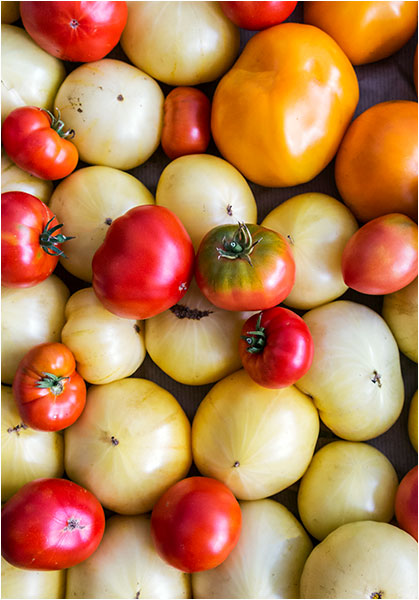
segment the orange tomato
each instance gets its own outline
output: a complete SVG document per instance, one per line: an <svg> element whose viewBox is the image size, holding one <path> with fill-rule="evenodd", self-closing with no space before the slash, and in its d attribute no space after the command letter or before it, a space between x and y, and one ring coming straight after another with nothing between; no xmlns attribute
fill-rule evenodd
<svg viewBox="0 0 419 600"><path fill-rule="evenodd" d="M354 65L359 65L377 61L389 56L401 48L414 33L417 25L418 9L418 3L414 1L353 1L337 2L309 1L304 3L304 21L309 24L317 26L331 36L340 46Z"/></svg>
<svg viewBox="0 0 419 600"><path fill-rule="evenodd" d="M383 215L395 212L404 214L417 221L418 173L418 103L410 101L390 101L377 104L365 111L350 125L337 154L335 166L335 177L337 186L342 198L358 220L365 222Z"/></svg>

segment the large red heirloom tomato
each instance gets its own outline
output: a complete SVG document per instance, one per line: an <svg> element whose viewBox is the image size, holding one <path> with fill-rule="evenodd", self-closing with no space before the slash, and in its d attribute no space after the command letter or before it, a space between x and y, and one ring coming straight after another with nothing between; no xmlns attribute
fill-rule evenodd
<svg viewBox="0 0 419 600"><path fill-rule="evenodd" d="M395 516L400 527L411 535L417 540L418 538L418 466L416 465L402 479L397 490L395 501Z"/></svg>
<svg viewBox="0 0 419 600"><path fill-rule="evenodd" d="M92 282L95 293L106 308L118 316L133 319L143 319L154 316L176 304L187 291L193 274L194 250L189 236L181 222L175 214L165 207L152 205L143 205L134 208L115 220L111 225L103 243L95 253L92 263L93 278Z"/></svg>
<svg viewBox="0 0 419 600"><path fill-rule="evenodd" d="M103 507L92 493L71 481L63 479L41 478L30 482L21 487L19 491L7 501L2 510L1 528L2 546L2 556L13 566L24 569L41 570L55 570L69 568L85 560L96 550L103 536L105 524Z"/></svg>
<svg viewBox="0 0 419 600"><path fill-rule="evenodd" d="M242 520L240 506L233 494L226 485L215 479L204 477L191 477L178 482L168 489L154 506L151 518L151 534L158 553L169 564L185 572L196 572L214 568L223 562L238 542Z"/></svg>

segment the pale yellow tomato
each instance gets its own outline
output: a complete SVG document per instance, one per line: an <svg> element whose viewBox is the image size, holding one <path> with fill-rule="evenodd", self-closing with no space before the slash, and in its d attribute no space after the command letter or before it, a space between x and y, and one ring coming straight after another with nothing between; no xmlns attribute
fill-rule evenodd
<svg viewBox="0 0 419 600"><path fill-rule="evenodd" d="M398 477L392 464L379 450L365 443L341 441L337 441L328 444L319 450L314 456L300 483L298 494L298 508L301 520L307 530L318 540L322 540L333 530L346 523L364 520L371 520L389 522L394 515L394 502L398 484Z"/></svg>
<svg viewBox="0 0 419 600"><path fill-rule="evenodd" d="M397 527L389 524L372 521L362 521L343 525L335 530L312 551L305 564L300 585L300 597L313 599L376 598L407 599L417 598L418 578L418 547L414 538Z"/></svg>
<svg viewBox="0 0 419 600"><path fill-rule="evenodd" d="M89 387L86 408L75 424L65 430L65 470L69 477L95 494L103 506L121 514L138 514L150 511L159 497L174 483L186 476L192 461L190 424L181 406L171 394L153 382L143 379L127 378L105 385Z"/></svg>
<svg viewBox="0 0 419 600"><path fill-rule="evenodd" d="M129 174L114 168L101 166L92 166L75 171L58 185L52 194L50 207L60 223L63 223L62 234L76 237L65 249L66 258L62 257L61 264L72 274L85 281L92 282L92 271L91 262L95 252L104 240L109 227L113 220L135 206L154 203L154 198L145 186L136 178Z"/></svg>
<svg viewBox="0 0 419 600"><path fill-rule="evenodd" d="M1 1L1 23L10 24L19 19L20 16L19 3L18 1L7 0L9 1Z"/></svg>
<svg viewBox="0 0 419 600"><path fill-rule="evenodd" d="M43 600L63 598L65 593L66 570L44 571L38 571L15 568L1 557L1 582L2 598L13 599L38 599Z"/></svg>
<svg viewBox="0 0 419 600"><path fill-rule="evenodd" d="M305 562L312 549L312 544L309 537L300 523L285 507L276 501L267 499L240 503L242 514L242 527L239 541L225 561L219 566L213 569L192 574L193 598L298 598L300 577Z"/></svg>
<svg viewBox="0 0 419 600"><path fill-rule="evenodd" d="M311 400L293 386L274 390L262 387L255 383L243 369L228 376L213 386L199 406L192 424L192 443L194 462L203 475L216 478L226 484L238 499L251 500L264 498L285 489L302 476L312 458L319 431L318 414Z"/></svg>
<svg viewBox="0 0 419 600"><path fill-rule="evenodd" d="M55 101L67 128L75 130L75 135L72 141L79 151L80 159L90 164L107 166L125 170L131 169L145 162L159 145L162 125L164 96L157 82L134 66L116 59L104 59L99 61L83 64L69 74L58 91Z"/></svg>
<svg viewBox="0 0 419 600"><path fill-rule="evenodd" d="M418 393L417 389L412 398L409 410L408 419L408 430L409 438L417 453L418 449Z"/></svg>
<svg viewBox="0 0 419 600"><path fill-rule="evenodd" d="M61 333L65 320L64 312L69 293L67 286L56 276L52 273L46 280L30 288L8 288L2 287L1 292L2 313L1 318L1 358L2 382L8 384L12 383L18 364L25 354L35 345L46 342L60 342Z"/></svg>
<svg viewBox="0 0 419 600"><path fill-rule="evenodd" d="M153 77L170 85L194 85L214 80L224 74L232 64L239 50L239 29L225 16L217 2L206 1L196 2L168 1L164 2L128 2L128 21L121 38L122 48L132 63Z"/></svg>
<svg viewBox="0 0 419 600"><path fill-rule="evenodd" d="M414 362L418 363L418 277L412 283L398 291L384 296L382 314L387 323L392 331L401 352Z"/></svg>
<svg viewBox="0 0 419 600"><path fill-rule="evenodd" d="M11 111L20 106L31 105L52 110L54 98L61 83L64 79L66 74L63 63L40 48L21 27L6 24L1 26L1 119L2 123Z"/></svg>
<svg viewBox="0 0 419 600"><path fill-rule="evenodd" d="M347 289L342 276L341 262L343 250L347 242L358 228L357 222L349 209L337 200L325 194L317 193L305 193L289 199L272 210L262 221L262 225L279 233L287 239L291 247L296 267L295 285L283 304L300 309L309 309L331 301L342 295Z"/></svg>
<svg viewBox="0 0 419 600"><path fill-rule="evenodd" d="M12 191L21 191L35 196L48 205L53 189L52 181L42 180L24 171L14 164L2 148L1 151L1 193Z"/></svg>
<svg viewBox="0 0 419 600"><path fill-rule="evenodd" d="M254 196L247 182L237 169L221 158L206 154L184 156L176 159L169 164L163 171L158 182L156 193L156 203L172 210L181 220L188 232L196 250L205 234L214 227L223 224L235 224L239 221L250 223L257 223L257 208Z"/></svg>
<svg viewBox="0 0 419 600"><path fill-rule="evenodd" d="M102 384L111 382L133 374L145 359L145 353L144 332L139 321L119 317L108 311L98 299L92 288L85 288L74 293L68 301L65 310L66 322L62 330L62 342L71 350L75 357L79 374L87 381L94 384Z"/></svg>
<svg viewBox="0 0 419 600"><path fill-rule="evenodd" d="M299 389L312 397L323 422L338 436L351 441L363 441L376 437L389 429L396 421L402 409L404 398L404 389L400 365L399 353L395 339L385 322L375 311L363 305L349 301L336 301L308 311L303 317L311 332L315 348L312 366L309 370L296 384Z"/></svg>
<svg viewBox="0 0 419 600"><path fill-rule="evenodd" d="M66 598L82 599L87 598L145 598L154 599L191 598L190 575L182 572L169 565L160 558L155 549L150 532L150 520L148 516L127 516L115 515L107 520L104 536L98 548L91 557L68 570Z"/></svg>

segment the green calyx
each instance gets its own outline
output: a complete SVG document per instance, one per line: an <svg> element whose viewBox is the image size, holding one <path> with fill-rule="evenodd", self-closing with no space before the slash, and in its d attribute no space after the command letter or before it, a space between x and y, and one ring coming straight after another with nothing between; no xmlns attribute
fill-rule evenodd
<svg viewBox="0 0 419 600"><path fill-rule="evenodd" d="M248 344L247 352L252 353L258 353L262 351L266 344L266 339L265 328L261 326L262 313L260 313L257 321L255 330L245 333L247 334L240 337Z"/></svg>
<svg viewBox="0 0 419 600"><path fill-rule="evenodd" d="M244 259L252 266L250 255L254 248L262 239L261 237L255 241L252 240L251 234L246 224L242 222L239 222L238 228L231 239L224 237L222 241L223 247L216 247L220 258L225 258L233 260L238 259Z"/></svg>
<svg viewBox="0 0 419 600"><path fill-rule="evenodd" d="M62 234L52 235L61 228L63 227L63 224L58 224L50 228L50 226L55 217L54 215L48 222L45 227L42 233L39 237L39 241L42 248L47 254L54 256L64 256L62 257L67 258L66 254L56 245L67 241L74 238L74 236L66 236Z"/></svg>
<svg viewBox="0 0 419 600"><path fill-rule="evenodd" d="M46 372L42 373L43 377L37 381L36 386L39 388L50 389L54 396L58 396L63 392L65 380L69 379L71 378L63 376L59 376Z"/></svg>
<svg viewBox="0 0 419 600"><path fill-rule="evenodd" d="M72 139L76 132L72 129L63 132L65 125L61 119L61 115L60 110L56 107L57 117L53 113L46 109L40 109L44 112L48 114L51 120L51 125L50 123L51 128L55 130L59 136L65 139Z"/></svg>

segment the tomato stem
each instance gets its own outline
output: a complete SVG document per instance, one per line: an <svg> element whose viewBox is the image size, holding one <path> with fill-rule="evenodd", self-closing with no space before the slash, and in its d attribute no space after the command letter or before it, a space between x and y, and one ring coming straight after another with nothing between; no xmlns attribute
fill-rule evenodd
<svg viewBox="0 0 419 600"><path fill-rule="evenodd" d="M249 254L250 255L254 248L262 239L262 237L253 242L250 232L246 224L239 221L238 228L231 239L223 238L222 242L223 246L222 248L218 247L216 248L219 254L219 258L224 258L233 260L236 259L241 258L247 261L253 267Z"/></svg>
<svg viewBox="0 0 419 600"><path fill-rule="evenodd" d="M71 378L68 376L59 376L46 372L42 372L43 377L36 382L36 387L41 388L50 389L54 396L58 396L63 392L65 379L66 380Z"/></svg>
<svg viewBox="0 0 419 600"><path fill-rule="evenodd" d="M66 236L62 234L59 234L55 236L51 234L53 234L61 228L64 224L58 224L50 228L50 226L55 217L54 215L47 223L42 233L39 238L40 244L42 248L47 254L51 255L62 256L65 258L68 258L65 254L57 245L74 238L74 236Z"/></svg>
<svg viewBox="0 0 419 600"><path fill-rule="evenodd" d="M44 112L48 114L51 120L51 125L50 123L51 128L55 130L59 136L65 139L71 139L75 136L75 132L72 128L66 131L63 131L65 124L61 119L61 115L60 111L56 106L57 117L50 111L46 109L40 109Z"/></svg>
<svg viewBox="0 0 419 600"><path fill-rule="evenodd" d="M258 317L255 330L246 333L246 335L242 335L241 339L245 340L248 345L247 352L252 353L258 353L262 351L266 344L266 337L265 328L261 326L262 311Z"/></svg>

